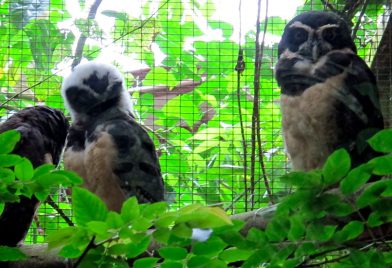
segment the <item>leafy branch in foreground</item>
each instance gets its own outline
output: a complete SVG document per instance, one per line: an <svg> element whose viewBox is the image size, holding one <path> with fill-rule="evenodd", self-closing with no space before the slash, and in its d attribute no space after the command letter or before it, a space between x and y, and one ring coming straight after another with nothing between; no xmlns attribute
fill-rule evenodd
<svg viewBox="0 0 392 268"><path fill-rule="evenodd" d="M49 248L58 250L60 256L81 261L79 267L103 267L109 265L117 267L255 267L263 266L270 267L389 267L392 263L391 238L392 206L390 201L392 193L392 180L386 179L369 183L371 176L386 176L392 174L392 148L389 142L392 138L392 130L383 130L368 141L373 149L385 154L351 170L351 161L347 152L341 149L331 155L322 169L309 172L293 172L286 175L281 179L296 189L294 193L282 199L278 205L274 215L264 229L250 228L247 232L243 232L245 222L237 220L230 220L224 211L216 207L207 207L196 204L184 207L176 211L170 211L166 202L150 204L138 204L135 198L130 198L124 203L120 213L109 211L99 198L83 188L74 188L72 194L74 217L76 225L54 231L48 237ZM195 228L210 229L204 237L196 239Z"/></svg>
<svg viewBox="0 0 392 268"><path fill-rule="evenodd" d="M175 211L169 211L166 202L139 205L134 197L129 199L124 205L120 213L109 212L100 199L85 190L77 188L73 191L73 208L77 226L55 231L48 238L50 248L59 248L61 257L78 258L84 253L88 243L95 236L93 244L82 261L80 267L99 266L114 264L118 267L127 267L131 264L135 267L226 267L230 266L257 267L262 264L269 267L314 267L322 265L329 267L346 267L358 265L359 259L362 267L386 267L392 263L391 242L391 232L392 212L390 199L392 192L392 181L388 179L367 183L373 175L384 176L392 173L392 149L387 141L392 138L392 131L387 130L381 132L369 141L374 149L388 154L373 159L367 163L352 169L350 157L346 151L342 149L331 155L322 170L307 172L292 172L281 178L296 189L293 194L284 198L278 206L274 216L264 230L252 228L244 235L241 231L244 227L244 222L236 220L231 221L223 211L215 207L206 207L194 204ZM212 233L207 240L192 240L194 228L212 228Z"/></svg>
<svg viewBox="0 0 392 268"><path fill-rule="evenodd" d="M2 214L6 203L19 202L21 196L31 198L34 196L40 201L44 201L48 198L49 194L53 192L54 187L61 185L65 187L81 184L83 180L71 172L56 169L55 165L45 164L34 169L32 164L29 159L12 153L20 138L20 133L14 129L0 134L0 144L3 144L0 148L0 215ZM16 248L0 246L0 261L18 260L25 256ZM18 224L16 221L14 224Z"/></svg>

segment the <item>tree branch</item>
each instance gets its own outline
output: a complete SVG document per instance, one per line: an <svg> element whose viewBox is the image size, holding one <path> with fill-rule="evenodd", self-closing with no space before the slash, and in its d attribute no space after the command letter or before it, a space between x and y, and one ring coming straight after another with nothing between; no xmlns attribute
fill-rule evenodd
<svg viewBox="0 0 392 268"><path fill-rule="evenodd" d="M83 54L84 46L87 39L87 36L82 32L77 44L75 51L75 54L74 59L71 66L73 68L72 69L77 66L80 62L82 58ZM89 12L87 18L88 21L94 19L96 15L97 11L98 8L102 1L103 0L94 0L96 1L92 4Z"/></svg>

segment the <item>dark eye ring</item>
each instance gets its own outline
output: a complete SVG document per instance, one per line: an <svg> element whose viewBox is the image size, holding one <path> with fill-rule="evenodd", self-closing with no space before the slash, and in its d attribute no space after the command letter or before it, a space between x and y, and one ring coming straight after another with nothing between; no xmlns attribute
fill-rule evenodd
<svg viewBox="0 0 392 268"><path fill-rule="evenodd" d="M295 42L300 43L301 43L307 40L308 36L308 33L303 29L296 29L293 33L293 37Z"/></svg>
<svg viewBox="0 0 392 268"><path fill-rule="evenodd" d="M327 41L333 41L336 37L337 33L336 35L336 29L334 28L328 28L330 29L325 29L322 34L323 39Z"/></svg>

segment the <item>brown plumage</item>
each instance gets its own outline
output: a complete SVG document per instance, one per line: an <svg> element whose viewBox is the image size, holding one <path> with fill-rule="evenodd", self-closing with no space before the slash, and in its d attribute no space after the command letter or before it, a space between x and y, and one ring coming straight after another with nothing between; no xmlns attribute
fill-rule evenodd
<svg viewBox="0 0 392 268"><path fill-rule="evenodd" d="M21 138L12 153L28 158L32 163L35 168L42 164L47 163L58 165L69 126L68 122L62 113L58 110L43 106L37 106L24 109L11 116L7 121L0 125L0 133L9 130L14 129L20 132ZM34 196L30 199L21 195L19 203L7 203L3 212L0 218L0 245L15 246L22 242L29 228L36 210L40 202Z"/></svg>
<svg viewBox="0 0 392 268"><path fill-rule="evenodd" d="M119 211L124 201L131 196L136 196L140 203L162 201L164 197L164 187L159 163L154 144L148 134L136 121L131 112L132 107L130 97L125 88L124 79L118 70L112 65L91 62L78 65L73 71L71 75L64 80L62 90L63 97L72 117L72 123L68 137L64 157L65 168L77 172L84 180L84 187L101 197L111 210Z"/></svg>

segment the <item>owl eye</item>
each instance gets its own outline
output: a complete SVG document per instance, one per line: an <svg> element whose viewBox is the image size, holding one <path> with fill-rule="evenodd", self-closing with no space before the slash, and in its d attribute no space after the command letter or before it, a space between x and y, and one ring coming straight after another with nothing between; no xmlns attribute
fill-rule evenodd
<svg viewBox="0 0 392 268"><path fill-rule="evenodd" d="M305 30L301 28L297 28L299 29L293 29L293 31L291 33L291 41L292 39L294 43L299 44L303 43L304 42L308 39L308 32Z"/></svg>
<svg viewBox="0 0 392 268"><path fill-rule="evenodd" d="M337 34L336 28L329 28L325 29L322 33L322 38L327 41L332 41L336 38Z"/></svg>

